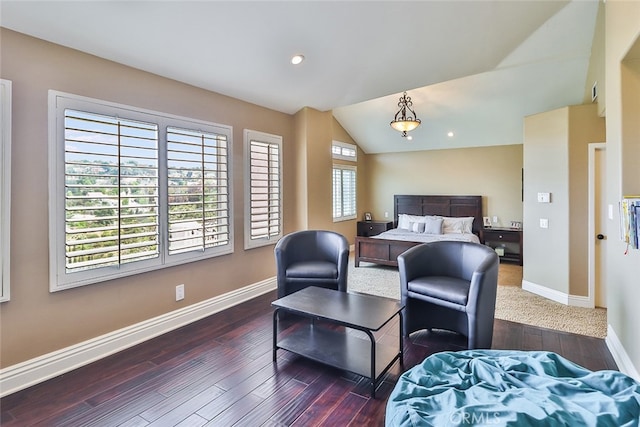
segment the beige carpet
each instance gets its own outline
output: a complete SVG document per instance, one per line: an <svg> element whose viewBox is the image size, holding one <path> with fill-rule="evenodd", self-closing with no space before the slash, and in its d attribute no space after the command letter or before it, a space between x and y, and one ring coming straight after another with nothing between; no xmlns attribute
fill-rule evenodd
<svg viewBox="0 0 640 427"><path fill-rule="evenodd" d="M591 309L567 306L531 293L521 289L522 275L522 267L511 264L501 264L496 305L496 318L530 325L601 338L606 338L606 309ZM367 263L361 263L360 267L355 268L351 256L349 267L348 290L391 298L399 299L400 295L399 275L396 268L383 266Z"/></svg>

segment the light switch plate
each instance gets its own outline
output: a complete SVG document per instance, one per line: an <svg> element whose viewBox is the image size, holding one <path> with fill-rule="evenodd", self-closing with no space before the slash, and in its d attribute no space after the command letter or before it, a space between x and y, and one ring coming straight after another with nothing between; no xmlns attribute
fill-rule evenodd
<svg viewBox="0 0 640 427"><path fill-rule="evenodd" d="M541 218L540 221L540 228L548 228L549 224L548 219L544 218Z"/></svg>
<svg viewBox="0 0 640 427"><path fill-rule="evenodd" d="M550 203L550 193L546 192L539 192L537 196L537 199L539 203Z"/></svg>

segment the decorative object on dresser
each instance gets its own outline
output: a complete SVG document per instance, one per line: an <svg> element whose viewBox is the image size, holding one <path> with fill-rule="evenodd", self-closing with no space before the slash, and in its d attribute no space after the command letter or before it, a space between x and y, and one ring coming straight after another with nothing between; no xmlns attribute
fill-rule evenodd
<svg viewBox="0 0 640 427"><path fill-rule="evenodd" d="M484 243L496 251L502 261L514 262L520 265L523 265L523 238L522 240L523 233L521 229L511 228L493 228L489 229L485 228L483 231Z"/></svg>
<svg viewBox="0 0 640 427"><path fill-rule="evenodd" d="M355 267L362 261L385 265L397 266L397 257L406 250L421 243L438 240L464 240L482 243L483 218L482 213L482 196L419 195L394 195L394 217L393 228L379 235L371 236L355 236Z"/></svg>
<svg viewBox="0 0 640 427"><path fill-rule="evenodd" d="M358 221L357 224L357 236L361 236L368 237L372 236L377 235L385 231L390 230L393 226L393 221Z"/></svg>

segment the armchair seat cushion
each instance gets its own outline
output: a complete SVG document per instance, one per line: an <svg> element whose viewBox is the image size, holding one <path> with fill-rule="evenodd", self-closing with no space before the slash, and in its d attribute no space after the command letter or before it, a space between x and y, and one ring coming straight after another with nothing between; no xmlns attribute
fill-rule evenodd
<svg viewBox="0 0 640 427"><path fill-rule="evenodd" d="M338 279L338 269L336 263L325 261L305 261L295 263L288 266L285 273L287 278L326 279Z"/></svg>
<svg viewBox="0 0 640 427"><path fill-rule="evenodd" d="M429 276L427 277L419 277L412 280L408 283L408 291L412 293L441 300L446 301L466 307L468 300L470 282L465 280L453 277L437 276Z"/></svg>

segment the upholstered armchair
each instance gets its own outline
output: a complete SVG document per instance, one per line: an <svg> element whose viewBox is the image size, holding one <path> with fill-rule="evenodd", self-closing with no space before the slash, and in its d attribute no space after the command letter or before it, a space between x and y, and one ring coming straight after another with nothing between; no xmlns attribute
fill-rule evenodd
<svg viewBox="0 0 640 427"><path fill-rule="evenodd" d="M404 335L408 336L415 331L423 329L443 329L457 332L467 337L468 349L491 348L493 332L499 263L499 258L491 248L476 243L452 241L440 241L415 246L398 256L398 261L401 289L401 300L405 307L403 322Z"/></svg>
<svg viewBox="0 0 640 427"><path fill-rule="evenodd" d="M347 280L349 249L348 242L345 237L338 233L324 230L306 230L291 233L281 238L277 243L274 249L277 273L277 294L279 298L302 289L308 286L317 286L347 292Z"/></svg>

